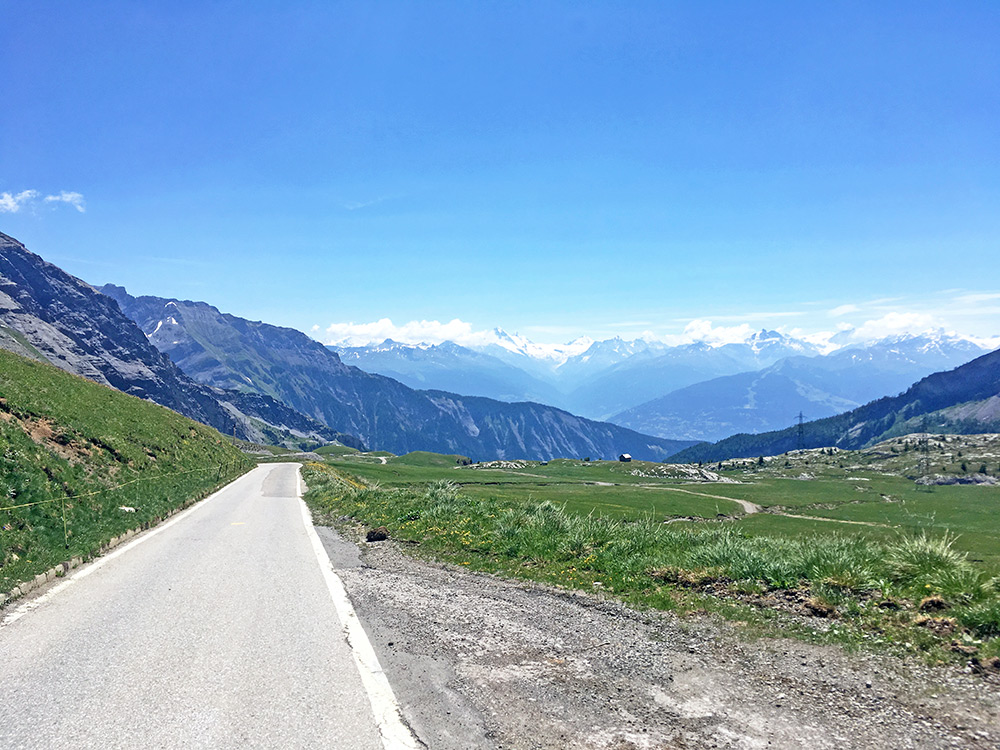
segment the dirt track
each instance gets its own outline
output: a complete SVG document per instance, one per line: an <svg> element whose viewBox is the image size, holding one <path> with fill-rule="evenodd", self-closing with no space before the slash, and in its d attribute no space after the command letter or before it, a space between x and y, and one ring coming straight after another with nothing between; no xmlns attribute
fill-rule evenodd
<svg viewBox="0 0 1000 750"><path fill-rule="evenodd" d="M845 655L841 650L786 640L750 640L737 627L702 617L680 619L667 613L640 613L596 595L560 591L414 560L388 543L355 546L324 530L324 539L417 736L430 748L869 748L995 748L1000 746L1000 687L980 676L901 663L895 659Z"/></svg>

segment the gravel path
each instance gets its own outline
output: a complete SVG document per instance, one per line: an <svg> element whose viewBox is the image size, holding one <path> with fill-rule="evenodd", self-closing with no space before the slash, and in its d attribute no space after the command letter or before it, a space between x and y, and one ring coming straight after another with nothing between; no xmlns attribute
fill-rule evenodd
<svg viewBox="0 0 1000 750"><path fill-rule="evenodd" d="M980 676L908 664L887 657L851 656L834 647L822 647L789 640L752 640L737 627L706 617L679 618L666 613L638 612L596 595L555 590L413 559L389 543L355 545L322 528L322 535L414 731L429 748L607 748L613 750L664 748L991 748L1000 747L1000 687Z"/></svg>

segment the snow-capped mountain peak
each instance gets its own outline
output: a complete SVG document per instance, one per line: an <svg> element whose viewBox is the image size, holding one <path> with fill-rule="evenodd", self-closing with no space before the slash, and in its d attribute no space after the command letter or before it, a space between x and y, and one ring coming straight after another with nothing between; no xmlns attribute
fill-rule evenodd
<svg viewBox="0 0 1000 750"><path fill-rule="evenodd" d="M485 347L470 347L476 350L486 351L493 347L498 347L508 352L532 359L550 363L556 366L560 365L571 357L588 349L594 342L588 337L580 337L566 344L538 344L516 333L511 334L500 328L496 328L492 331L495 340Z"/></svg>

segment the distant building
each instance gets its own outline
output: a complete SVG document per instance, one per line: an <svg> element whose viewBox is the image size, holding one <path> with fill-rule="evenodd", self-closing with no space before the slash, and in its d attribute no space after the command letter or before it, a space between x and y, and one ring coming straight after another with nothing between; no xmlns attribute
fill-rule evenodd
<svg viewBox="0 0 1000 750"><path fill-rule="evenodd" d="M631 462L632 458L630 454L624 453L620 455L619 454L618 461L621 462Z"/></svg>

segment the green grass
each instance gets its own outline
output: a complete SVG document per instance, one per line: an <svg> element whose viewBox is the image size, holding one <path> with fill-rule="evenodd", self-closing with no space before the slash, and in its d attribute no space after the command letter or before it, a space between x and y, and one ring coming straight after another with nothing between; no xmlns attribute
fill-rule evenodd
<svg viewBox="0 0 1000 750"><path fill-rule="evenodd" d="M351 455L359 453L357 449L337 444L330 444L316 448L314 452L320 455L327 456L338 456Z"/></svg>
<svg viewBox="0 0 1000 750"><path fill-rule="evenodd" d="M657 607L710 608L736 618L770 622L780 618L779 608L761 602L772 596L828 608L837 622L827 628L785 622L785 630L844 643L877 644L945 661L966 658L949 650L952 639L976 646L983 657L1000 653L997 577L1000 570L1000 488L983 486L916 486L911 475L921 457L916 451L879 447L859 452L811 451L768 459L763 466L752 460L704 467L740 483L694 481L682 468L653 464L566 460L458 466L452 457L389 460L385 465L345 457L312 467L307 477L314 511L329 518L352 516L367 525L387 525L395 537L414 542L426 553L478 568L574 587L600 588L633 603ZM992 444L970 435L960 444L940 439L934 450L957 460L987 460ZM937 595L947 603L944 626L919 610L921 600ZM735 499L758 503L766 512L742 516Z"/></svg>
<svg viewBox="0 0 1000 750"><path fill-rule="evenodd" d="M468 457L455 454L440 454L423 451L416 451L400 456L391 458L392 465L396 466L419 467L449 468L461 465L470 461Z"/></svg>
<svg viewBox="0 0 1000 750"><path fill-rule="evenodd" d="M510 469L459 465L460 457L421 453L390 459L384 465L362 454L339 456L333 464L388 488L420 487L443 478L458 484L469 497L548 500L573 513L594 513L623 518L652 518L691 517L711 519L718 514L739 515L740 509L732 500L746 500L771 511L831 519L816 521L758 514L735 521L753 536L765 531L793 537L805 531L818 534L835 532L864 539L885 537L878 530L835 521L858 521L891 527L893 533L957 534L954 547L968 553L971 558L1000 573L1000 492L1000 488L983 486L949 486L919 487L910 479L893 472L912 470L921 453L841 452L828 456L813 451L768 460L766 467L759 467L756 461L726 462L721 474L740 483L693 483L673 466L644 462L554 460L547 463L525 461L509 462ZM960 461L971 452L967 444L962 458L955 456L962 447L949 446L950 455ZM971 448L977 466L983 462L997 463Z"/></svg>
<svg viewBox="0 0 1000 750"><path fill-rule="evenodd" d="M591 513L624 519L647 517L660 521L674 517L714 518L718 515L732 515L740 512L740 506L733 502L672 491L671 488L652 488L628 486L605 486L574 483L553 483L518 482L506 484L460 484L462 491L472 498L488 499L493 498L513 501L522 500L547 500L564 508L569 512L585 515Z"/></svg>
<svg viewBox="0 0 1000 750"><path fill-rule="evenodd" d="M623 517L641 517L651 514L662 519L677 516L712 518L719 514L739 513L739 506L725 499L699 497L688 492L704 492L702 488L677 480L677 473L666 465L647 462L620 463L609 461L588 462L559 459L547 463L522 461L510 462L514 468L483 468L490 465L463 465L464 456L416 452L404 456L388 458L386 464L370 459L367 454L337 455L333 464L385 487L398 488L421 486L444 478L457 484L472 497L532 497L557 502L575 512L586 514L593 511ZM726 494L709 489L712 494Z"/></svg>
<svg viewBox="0 0 1000 750"><path fill-rule="evenodd" d="M0 509L0 532L0 591L5 591L74 556L90 557L111 539L129 529L153 523L164 514L245 471L251 464L225 437L170 410L5 351L0 351ZM132 512L121 510L122 506L136 509Z"/></svg>

